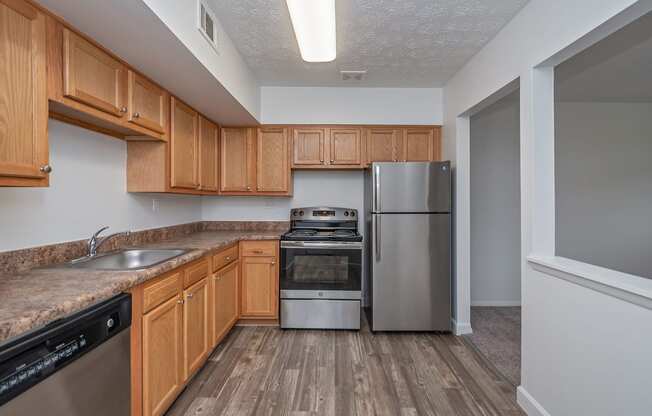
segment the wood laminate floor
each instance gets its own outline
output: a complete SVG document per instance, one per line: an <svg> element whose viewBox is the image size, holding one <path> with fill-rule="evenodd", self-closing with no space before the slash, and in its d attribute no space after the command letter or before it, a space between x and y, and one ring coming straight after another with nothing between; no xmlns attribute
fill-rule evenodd
<svg viewBox="0 0 652 416"><path fill-rule="evenodd" d="M170 409L167 416L204 415L429 415L499 415L503 416L524 415L516 403L514 387L461 338L452 335L399 333L371 333L366 327L359 331L319 331L287 330L271 327L237 327L218 348Z"/></svg>

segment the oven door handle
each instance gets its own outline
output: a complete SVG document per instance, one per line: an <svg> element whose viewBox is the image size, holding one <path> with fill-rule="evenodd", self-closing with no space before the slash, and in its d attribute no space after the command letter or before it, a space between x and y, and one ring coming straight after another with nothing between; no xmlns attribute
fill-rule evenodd
<svg viewBox="0 0 652 416"><path fill-rule="evenodd" d="M316 242L294 241L281 241L281 248L292 249L340 249L345 250L358 249L362 249L363 245L361 242L342 242L338 243L324 242Z"/></svg>

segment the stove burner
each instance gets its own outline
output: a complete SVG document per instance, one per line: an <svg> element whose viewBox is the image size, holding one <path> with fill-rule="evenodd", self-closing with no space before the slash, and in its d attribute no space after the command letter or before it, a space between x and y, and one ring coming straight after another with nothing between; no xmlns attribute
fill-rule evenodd
<svg viewBox="0 0 652 416"><path fill-rule="evenodd" d="M301 241L344 241L355 242L362 241L362 237L358 232L358 221L356 217L356 211L352 209L338 208L297 208L292 211L291 218L291 227L290 231L283 235L282 239L286 240ZM307 219L295 217L302 217L302 211L308 212L309 214ZM325 215L325 211L333 214Z"/></svg>

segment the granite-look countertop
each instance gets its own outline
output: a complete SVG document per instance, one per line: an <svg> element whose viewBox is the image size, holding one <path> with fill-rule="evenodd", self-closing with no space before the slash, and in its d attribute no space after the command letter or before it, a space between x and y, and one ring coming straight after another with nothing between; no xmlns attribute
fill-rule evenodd
<svg viewBox="0 0 652 416"><path fill-rule="evenodd" d="M55 265L13 274L0 274L0 343L79 311L91 305L109 298L177 267L202 257L241 240L277 240L284 231L202 231L155 243L142 245L137 248L175 248L192 249L189 252L173 259L146 269L133 271L110 271L64 268Z"/></svg>

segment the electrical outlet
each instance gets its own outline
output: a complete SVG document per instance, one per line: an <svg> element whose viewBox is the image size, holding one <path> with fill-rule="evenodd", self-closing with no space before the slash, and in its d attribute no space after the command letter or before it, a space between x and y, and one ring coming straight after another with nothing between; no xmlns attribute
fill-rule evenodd
<svg viewBox="0 0 652 416"><path fill-rule="evenodd" d="M159 210L159 200L157 199L152 199L152 212L158 212Z"/></svg>

